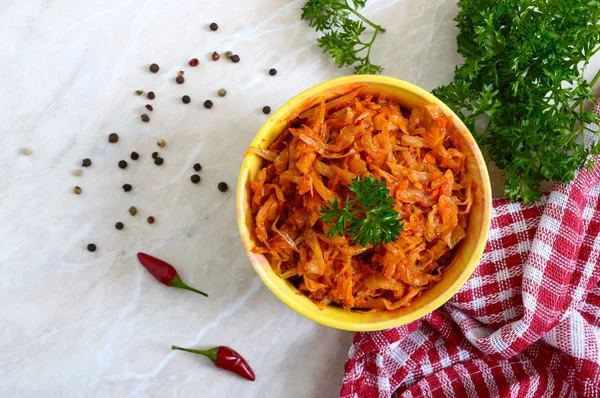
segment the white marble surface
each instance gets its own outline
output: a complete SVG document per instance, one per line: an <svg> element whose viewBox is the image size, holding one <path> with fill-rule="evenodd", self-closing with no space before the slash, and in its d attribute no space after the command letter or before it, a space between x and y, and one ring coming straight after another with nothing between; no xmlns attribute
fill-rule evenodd
<svg viewBox="0 0 600 398"><path fill-rule="evenodd" d="M326 328L301 317L278 301L261 283L248 262L238 238L234 201L237 173L245 148L266 117L260 111L264 104L276 108L297 93L323 80L351 73L337 68L315 45L316 34L299 20L301 0L145 1L110 0L98 2L1 0L0 4L0 130L2 139L0 169L0 397L192 397L333 397L339 393L345 357L353 334ZM386 73L431 89L450 80L460 57L455 53L454 0L370 0L366 13L389 30L377 40L373 59L386 67ZM228 344L247 356L258 378L254 384L212 367L206 359L169 350L172 344L200 347ZM149 252L174 264L188 283L210 293L210 299L161 285L143 270L134 256L137 251ZM242 58L238 65L223 59L215 63L208 59L213 50L232 50ZM159 137L169 142L161 151L166 162L159 168L149 159ZM203 164L201 185L192 185L189 180L194 162ZM94 162L79 178L69 174L88 156ZM133 95L134 89L154 90L158 98L151 102ZM139 121L145 103L154 105L150 124ZM184 86L173 81L178 69L187 73ZM224 194L216 190L218 181L225 181L233 188ZM121 135L117 145L106 142L111 131ZM187 59L198 56L201 67L188 68ZM152 61L161 65L158 75L147 72ZM206 111L201 103L210 97L216 105ZM126 158L130 166L125 170L118 169L117 161ZM19 155L20 147L32 147L32 156ZM142 158L134 163L127 154L138 150ZM120 185L131 182L134 191L124 194ZM211 21L220 23L218 33L207 30ZM215 96L221 86L229 90L226 98ZM179 98L190 94L193 103L184 106ZM99 245L96 253L85 251L89 242ZM80 197L70 192L76 184L84 189ZM126 209L137 205L138 215L131 217ZM116 221L124 221L125 230L114 230ZM273 78L266 73L272 66L280 72ZM148 215L157 217L154 226L145 222Z"/></svg>

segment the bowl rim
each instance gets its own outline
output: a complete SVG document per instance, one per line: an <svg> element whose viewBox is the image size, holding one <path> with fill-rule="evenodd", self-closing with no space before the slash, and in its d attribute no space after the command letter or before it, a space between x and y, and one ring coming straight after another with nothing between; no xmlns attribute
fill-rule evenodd
<svg viewBox="0 0 600 398"><path fill-rule="evenodd" d="M474 144L476 162L483 165L483 186L484 197L482 234L472 251L470 263L453 282L449 287L429 303L409 313L400 315L394 318L378 321L359 323L348 320L331 319L324 314L319 314L310 310L303 304L282 289L263 271L254 254L249 251L248 245L252 232L247 227L244 221L244 192L249 176L248 163L255 155L251 153L245 153L242 163L238 180L236 196L236 206L239 232L246 253L255 271L263 282L275 296L290 308L307 318L322 325L342 330L353 331L378 331L407 324L429 314L443 305L467 282L479 263L487 242L491 221L491 206L492 202L490 178L485 161L478 145ZM466 139L476 143L471 132L457 115L446 105L431 93L411 83L392 77L376 75L351 75L328 80L318 84L294 96L276 111L261 127L248 146L256 146L262 142L263 137L271 130L273 125L283 120L294 110L303 104L305 100L309 99L322 92L340 85L374 83L395 86L414 93L430 102L438 105L444 113L452 115L455 123L459 125L462 130L469 133ZM245 236L247 230L249 235Z"/></svg>

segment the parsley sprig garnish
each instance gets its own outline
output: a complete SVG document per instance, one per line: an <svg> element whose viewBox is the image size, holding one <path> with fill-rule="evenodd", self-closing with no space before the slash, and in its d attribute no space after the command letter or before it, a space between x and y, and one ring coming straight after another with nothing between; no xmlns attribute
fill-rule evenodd
<svg viewBox="0 0 600 398"><path fill-rule="evenodd" d="M593 112L584 110L584 101L595 101L591 88L600 76L600 72L588 83L583 76L583 71L592 56L600 47L600 2L585 0L499 0L495 1L459 0L460 10L456 19L460 33L457 39L458 51L465 59L464 64L457 69L452 83L434 90L435 94L459 115L476 137L485 155L496 163L506 178L504 192L513 200L521 199L528 204L541 196L539 188L541 181L566 182L573 180L575 171L584 165L589 154L599 154L600 145L585 149L580 139L586 124L597 121Z"/></svg>
<svg viewBox="0 0 600 398"><path fill-rule="evenodd" d="M308 0L303 7L301 19L307 21L310 27L316 28L314 29L325 34L317 40L319 46L329 53L339 67L355 65L355 74L373 74L380 73L384 68L371 63L370 56L372 46L378 34L385 32L384 28L370 21L360 14L357 10L365 6L367 0L351 0L354 8L350 5L348 0ZM366 29L365 24L375 29L369 42L362 40L361 35ZM351 14L358 19L350 18Z"/></svg>
<svg viewBox="0 0 600 398"><path fill-rule="evenodd" d="M352 241L365 247L369 244L376 245L398 240L400 234L403 230L403 221L399 218L399 214L393 209L394 202L384 181L372 176L363 178L359 176L347 187L355 194L354 198L347 197L343 206L341 208L337 198L329 202L331 209L321 208L321 219L327 224L334 224L327 230L326 235L330 237L335 235L344 236L345 231Z"/></svg>

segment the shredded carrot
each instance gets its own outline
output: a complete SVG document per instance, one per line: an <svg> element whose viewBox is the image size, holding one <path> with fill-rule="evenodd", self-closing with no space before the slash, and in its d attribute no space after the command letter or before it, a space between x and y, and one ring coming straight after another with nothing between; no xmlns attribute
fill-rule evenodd
<svg viewBox="0 0 600 398"><path fill-rule="evenodd" d="M464 237L475 185L465 170L465 155L460 151L454 125L435 104L418 107L409 112L384 96L373 97L356 91L297 114L286 129L267 149L249 148L248 152L263 157L263 166L252 184L251 210L255 224L255 233L259 244L252 251L266 255L277 275L289 280L320 307L335 304L344 308L371 311L387 311L410 305L422 292L440 280L442 271L451 259L451 251ZM385 181L396 203L394 207L404 222L404 229L397 241L375 247L361 247L345 237L326 237L319 210L334 199L342 200L350 194L347 185L359 175L364 177L372 175Z"/></svg>

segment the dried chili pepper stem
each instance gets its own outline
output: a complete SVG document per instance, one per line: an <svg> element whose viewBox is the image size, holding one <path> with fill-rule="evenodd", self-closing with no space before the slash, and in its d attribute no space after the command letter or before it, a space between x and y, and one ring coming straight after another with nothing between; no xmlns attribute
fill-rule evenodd
<svg viewBox="0 0 600 398"><path fill-rule="evenodd" d="M141 252L137 255L140 262L150 273L156 279L164 285L178 288L191 291L202 295L208 298L208 294L191 287L184 283L173 266L159 259Z"/></svg>
<svg viewBox="0 0 600 398"><path fill-rule="evenodd" d="M237 352L231 348L226 346L221 346L215 347L205 350L200 350L184 348L172 345L171 350L180 350L208 357L217 367L224 369L237 374L251 381L256 379L254 372L245 359Z"/></svg>

